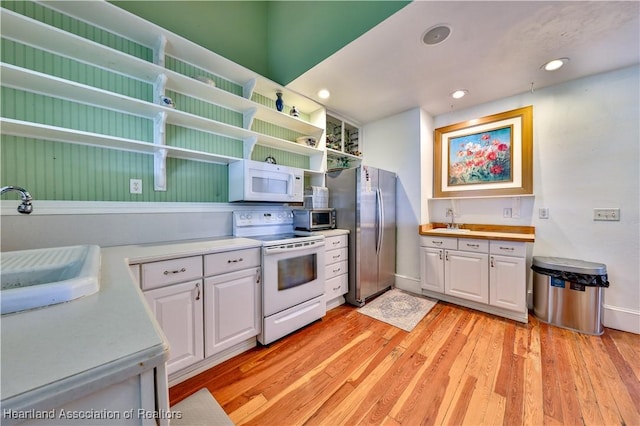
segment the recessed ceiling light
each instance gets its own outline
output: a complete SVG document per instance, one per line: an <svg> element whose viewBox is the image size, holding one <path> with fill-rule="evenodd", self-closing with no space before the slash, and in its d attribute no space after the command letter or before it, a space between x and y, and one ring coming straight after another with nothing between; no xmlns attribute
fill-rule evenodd
<svg viewBox="0 0 640 426"><path fill-rule="evenodd" d="M423 44L431 45L435 45L441 43L447 39L451 33L451 29L448 25L444 24L439 24L426 30L422 37Z"/></svg>
<svg viewBox="0 0 640 426"><path fill-rule="evenodd" d="M330 97L330 93L329 90L325 89L320 89L317 94L322 99L327 99Z"/></svg>
<svg viewBox="0 0 640 426"><path fill-rule="evenodd" d="M459 89L461 90L457 90L452 93L451 92L451 97L453 97L455 99L459 99L465 96L468 92L468 90L466 89Z"/></svg>
<svg viewBox="0 0 640 426"><path fill-rule="evenodd" d="M560 58L549 61L542 66L540 67L547 71L552 71L556 70L560 68L566 63L569 61L569 58Z"/></svg>

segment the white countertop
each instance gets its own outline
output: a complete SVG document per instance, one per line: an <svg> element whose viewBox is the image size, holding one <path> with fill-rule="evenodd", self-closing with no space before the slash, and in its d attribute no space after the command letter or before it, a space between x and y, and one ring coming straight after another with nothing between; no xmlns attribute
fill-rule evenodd
<svg viewBox="0 0 640 426"><path fill-rule="evenodd" d="M16 410L51 409L165 362L168 355L168 346L163 334L144 301L139 287L130 274L129 264L260 246L260 242L243 238L224 237L216 239L198 240L103 248L101 252L101 268L100 289L98 293L68 302L40 309L5 315L0 320L2 343L0 365L1 370L2 408Z"/></svg>

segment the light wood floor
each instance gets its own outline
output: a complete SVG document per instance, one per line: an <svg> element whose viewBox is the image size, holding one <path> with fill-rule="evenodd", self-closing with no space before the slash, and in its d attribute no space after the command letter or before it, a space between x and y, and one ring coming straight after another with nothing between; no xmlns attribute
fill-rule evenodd
<svg viewBox="0 0 640 426"><path fill-rule="evenodd" d="M271 425L307 425L372 424L399 425L437 424L504 425L582 424L589 425L640 425L640 336L609 329L600 337L585 335L540 323L532 315L527 325L439 302L411 333L406 332L358 313L354 307L344 305L328 312L325 318L267 347L257 347L170 389L171 404L175 403L203 387L207 387L236 424Z"/></svg>

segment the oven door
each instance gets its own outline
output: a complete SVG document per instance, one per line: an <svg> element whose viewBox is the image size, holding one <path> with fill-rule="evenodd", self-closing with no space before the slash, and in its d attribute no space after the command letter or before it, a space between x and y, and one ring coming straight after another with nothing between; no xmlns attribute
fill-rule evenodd
<svg viewBox="0 0 640 426"><path fill-rule="evenodd" d="M263 301L264 317L269 316L324 294L324 275L325 271L324 250L324 241L320 240L299 242L274 246L263 247Z"/></svg>

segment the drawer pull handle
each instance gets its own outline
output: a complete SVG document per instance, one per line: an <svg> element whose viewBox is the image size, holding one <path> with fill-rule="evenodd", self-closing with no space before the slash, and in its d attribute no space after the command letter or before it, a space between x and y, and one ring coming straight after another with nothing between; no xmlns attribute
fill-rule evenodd
<svg viewBox="0 0 640 426"><path fill-rule="evenodd" d="M333 245L337 245L340 244L340 241L336 241L332 242Z"/></svg>
<svg viewBox="0 0 640 426"><path fill-rule="evenodd" d="M447 251L445 251L445 261L449 261L449 252Z"/></svg>
<svg viewBox="0 0 640 426"><path fill-rule="evenodd" d="M439 250L439 260L442 260L443 258L443 254L442 250Z"/></svg>
<svg viewBox="0 0 640 426"><path fill-rule="evenodd" d="M239 258L239 259L228 260L228 264L232 263L236 263L244 261L243 260L243 258Z"/></svg>
<svg viewBox="0 0 640 426"><path fill-rule="evenodd" d="M341 287L339 285L338 287L334 287L333 290L334 291L336 291L340 290Z"/></svg>
<svg viewBox="0 0 640 426"><path fill-rule="evenodd" d="M494 257L492 255L491 259L491 263L490 265L492 268L495 267L494 261Z"/></svg>
<svg viewBox="0 0 640 426"><path fill-rule="evenodd" d="M432 243L436 245L440 245L444 242L441 241L438 241L432 240Z"/></svg>
<svg viewBox="0 0 640 426"><path fill-rule="evenodd" d="M333 259L338 259L342 256L338 254L339 255L335 255L334 254Z"/></svg>
<svg viewBox="0 0 640 426"><path fill-rule="evenodd" d="M182 267L184 268L182 268L178 270L169 271L167 270L164 271L164 275L174 274L186 272L186 268Z"/></svg>
<svg viewBox="0 0 640 426"><path fill-rule="evenodd" d="M469 247L475 248L479 248L479 244L471 244L467 243L466 245Z"/></svg>
<svg viewBox="0 0 640 426"><path fill-rule="evenodd" d="M339 269L334 269L333 272L334 273L340 272L341 270L341 268L337 268Z"/></svg>
<svg viewBox="0 0 640 426"><path fill-rule="evenodd" d="M515 249L512 247L506 247L500 246L499 249L504 250L508 250L512 251Z"/></svg>
<svg viewBox="0 0 640 426"><path fill-rule="evenodd" d="M200 300L200 288L199 284L196 284L197 294L195 299L196 301Z"/></svg>

